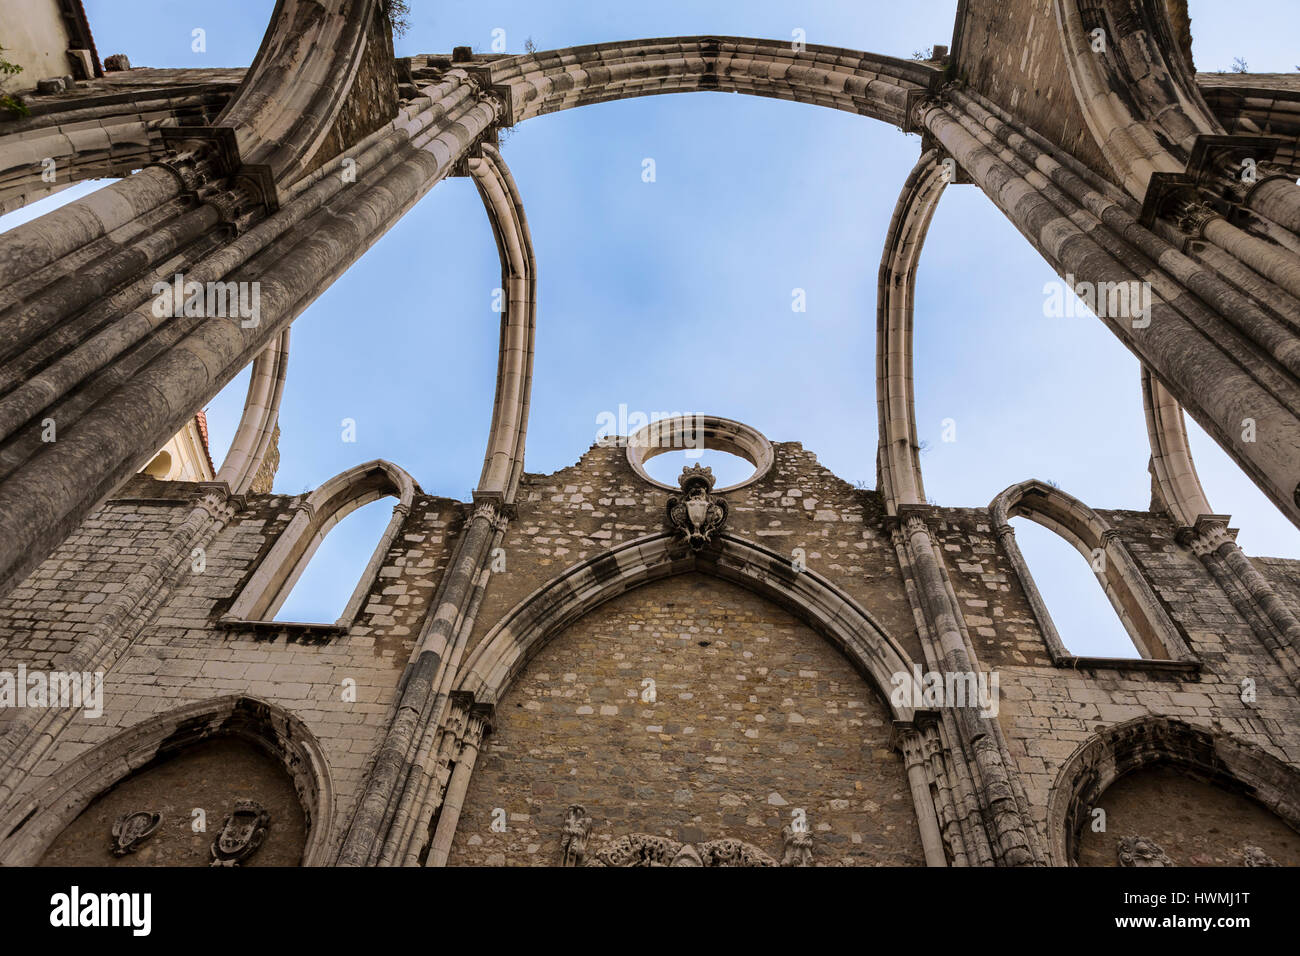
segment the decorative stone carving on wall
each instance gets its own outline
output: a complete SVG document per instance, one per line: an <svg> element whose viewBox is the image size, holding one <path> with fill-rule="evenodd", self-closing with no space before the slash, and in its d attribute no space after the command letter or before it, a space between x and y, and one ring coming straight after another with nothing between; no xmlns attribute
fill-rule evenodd
<svg viewBox="0 0 1300 956"><path fill-rule="evenodd" d="M586 847L593 821L581 805L573 805L567 810L561 842L561 867L582 867L586 854Z"/></svg>
<svg viewBox="0 0 1300 956"><path fill-rule="evenodd" d="M782 834L784 842L784 850L780 865L784 867L808 867L813 865L812 858L812 833L805 826L797 828L788 824L783 827Z"/></svg>
<svg viewBox="0 0 1300 956"><path fill-rule="evenodd" d="M1138 836L1130 836L1119 839L1117 848L1118 858L1120 867L1171 867L1175 865L1158 844L1144 837Z"/></svg>
<svg viewBox="0 0 1300 956"><path fill-rule="evenodd" d="M140 845L157 831L162 819L160 811L137 810L120 816L113 825L111 851L116 858L135 852Z"/></svg>
<svg viewBox="0 0 1300 956"><path fill-rule="evenodd" d="M667 505L667 522L693 550L701 550L724 525L728 515L728 506L724 500L711 494L715 479L711 467L696 465L684 467L678 482L685 494L670 496Z"/></svg>
<svg viewBox="0 0 1300 956"><path fill-rule="evenodd" d="M561 841L561 866L634 867L747 867L812 866L812 834L806 828L796 829L788 825L784 829L785 851L780 863L760 849L743 841L727 838L692 844L650 834L636 833L623 836L592 856L587 856L586 849L593 821L582 805L572 805L567 811Z"/></svg>
<svg viewBox="0 0 1300 956"><path fill-rule="evenodd" d="M1253 845L1247 844L1243 846L1244 864L1247 867L1277 867L1278 865L1261 847Z"/></svg>
<svg viewBox="0 0 1300 956"><path fill-rule="evenodd" d="M235 867L254 854L265 838L270 820L270 813L260 804L253 800L238 800L232 813L227 816L220 831L212 844L211 851L213 859L209 866Z"/></svg>
<svg viewBox="0 0 1300 956"><path fill-rule="evenodd" d="M620 838L588 860L586 866L627 867L764 867L777 866L776 861L756 847L738 840L724 839L697 844L682 843L668 838L645 834L632 834Z"/></svg>

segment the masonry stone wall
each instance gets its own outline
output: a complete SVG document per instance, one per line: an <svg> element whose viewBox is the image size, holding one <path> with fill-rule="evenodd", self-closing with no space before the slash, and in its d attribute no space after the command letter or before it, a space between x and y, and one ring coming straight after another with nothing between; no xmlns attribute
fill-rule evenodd
<svg viewBox="0 0 1300 956"><path fill-rule="evenodd" d="M451 865L556 865L566 807L581 803L594 820L589 855L632 833L646 833L692 844L727 837L747 841L780 860L782 828L798 809L806 814L818 863L917 865L923 862L915 815L900 755L891 748L889 709L842 655L817 634L779 608L735 585L693 573L644 586L609 602L560 634L532 660L500 702L495 727L479 759L460 823ZM506 832L492 829L494 809L505 810ZM648 681L653 681L654 701L646 701Z"/></svg>
<svg viewBox="0 0 1300 956"><path fill-rule="evenodd" d="M1141 835L1155 842L1176 866L1244 866L1245 846L1257 846L1281 866L1300 866L1300 836L1262 807L1243 796L1190 777L1180 770L1168 766L1141 769L1119 780L1106 791L1098 805L1104 812L1105 831L1086 827L1079 846L1080 865L1117 867L1116 837Z"/></svg>
<svg viewBox="0 0 1300 956"><path fill-rule="evenodd" d="M920 657L912 611L904 591L896 551L882 524L883 507L877 494L856 488L818 464L816 455L797 442L773 443L774 464L762 478L725 494L729 507L728 530L792 560L798 548L806 567L824 576L859 601L912 656ZM525 474L519 490L516 511L504 541L507 573L495 575L477 620L474 641L480 639L502 615L563 570L606 549L664 529L668 491L645 482L628 464L626 447L596 445L573 466L548 475Z"/></svg>
<svg viewBox="0 0 1300 956"><path fill-rule="evenodd" d="M245 740L226 738L201 742L170 760L140 771L98 799L56 838L40 862L48 866L209 866L212 844L238 800L254 800L271 814L263 845L246 862L251 866L295 866L302 857L306 831L304 815L291 780L279 764ZM111 851L109 836L116 819L145 808L162 814L158 829L131 853L117 858Z"/></svg>
<svg viewBox="0 0 1300 956"><path fill-rule="evenodd" d="M1104 176L1114 175L1098 148L1078 106L1063 53L1053 0L1005 0L995 4L970 3L963 5L964 14L957 24L955 41L963 72L957 77L1055 143Z"/></svg>
<svg viewBox="0 0 1300 956"><path fill-rule="evenodd" d="M826 639L773 603L734 585L695 572L633 589L568 626L525 667L497 706L449 862L554 864L565 807L582 802L594 818L593 848L633 831L686 841L735 837L780 856L780 825L793 807L807 810L821 862L921 863L915 815L884 699ZM73 718L29 775L28 793L120 731L184 704L229 695L248 695L287 710L319 740L335 794L330 844L337 848L392 715L394 694L466 520L466 504L417 493L354 623L346 629L273 624L231 625L221 620L305 497L250 494L208 546L203 572L184 571L126 642L106 677L104 716ZM1048 844L1048 806L1066 760L1101 731L1137 717L1164 716L1249 744L1293 767L1300 766L1300 704L1263 644L1165 516L1141 511L1102 511L1201 664L1199 673L1168 673L1145 666L1054 667L1023 589L984 508L931 508L927 517L981 668L999 672L1001 697L997 718L1034 821ZM797 555L868 612L914 661L926 660L879 495L837 479L798 443L776 443L771 470L725 496L731 508L726 531L792 560ZM0 664L51 668L101 621L103 609L193 509L197 487L136 477L0 604ZM471 640L474 645L524 599L575 564L625 542L663 531L668 492L635 474L622 447L595 446L571 467L549 475L525 475L503 542L504 565L490 575ZM1257 564L1293 608L1300 602L1300 562L1257 558ZM660 701L649 707L635 697L645 677L656 679ZM505 834L489 827L497 806L508 814ZM1256 699L1242 700L1246 679L1254 683Z"/></svg>
<svg viewBox="0 0 1300 956"><path fill-rule="evenodd" d="M289 626L231 629L219 621L305 496L254 495L206 550L203 572L187 574L104 678L104 714L100 719L76 716L28 780L29 789L122 730L186 703L233 694L246 694L283 708L300 719L319 740L328 762L336 799L334 827L347 823L369 760L383 735L396 686L464 518L462 505L446 499L420 495L388 553L354 624L342 635ZM139 478L127 486L133 497L109 501L0 606L0 632L9 642L0 652L4 669L27 661L29 668L46 667L96 620L96 607L148 559L155 541L188 512L194 487ZM347 699L349 686L355 687L355 700Z"/></svg>

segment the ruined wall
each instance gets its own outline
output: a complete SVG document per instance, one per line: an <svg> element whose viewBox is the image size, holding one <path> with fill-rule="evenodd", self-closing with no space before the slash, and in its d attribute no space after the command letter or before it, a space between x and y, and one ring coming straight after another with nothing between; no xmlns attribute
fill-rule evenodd
<svg viewBox="0 0 1300 956"><path fill-rule="evenodd" d="M731 584L693 573L632 590L573 623L532 660L500 702L475 775L451 863L554 863L564 809L582 802L594 818L593 849L635 830L689 841L734 836L779 856L781 822L795 806L808 810L819 861L920 863L915 820L882 698L827 641L776 605ZM75 718L30 778L32 788L118 731L187 702L244 693L284 707L320 739L336 792L332 839L336 846L389 719L396 686L465 519L465 504L418 494L355 624L344 634L282 626L233 630L219 621L303 498L252 494L208 549L204 572L184 574L106 677L105 716ZM999 672L1002 695L997 719L1044 838L1050 798L1065 760L1101 730L1136 717L1161 714L1253 745L1293 766L1300 766L1300 704L1264 647L1166 517L1145 512L1103 511L1202 664L1199 674L1163 673L1143 665L1066 669L1053 666L1019 581L982 508L933 508L928 520L982 668ZM925 660L878 496L834 477L797 443L778 443L770 472L730 493L728 531L790 558L801 548L808 566L854 598L917 661ZM49 667L97 622L125 578L139 569L191 509L195 486L136 479L81 526L49 560L0 604L0 664ZM522 600L579 561L663 528L668 492L634 473L622 447L593 447L570 469L525 477L504 543L505 568L491 574L472 640L477 641ZM1287 602L1300 609L1300 562L1256 559ZM643 706L637 697L647 676L656 680L658 703ZM507 811L507 833L489 828L496 807ZM356 703L340 694L345 679L356 681ZM1255 682L1257 700L1241 700L1245 678Z"/></svg>
<svg viewBox="0 0 1300 956"><path fill-rule="evenodd" d="M774 463L767 473L749 485L726 493L730 511L726 529L788 558L801 548L807 568L824 576L855 598L915 658L920 656L912 611L904 592L896 551L883 527L884 508L876 492L857 489L818 464L816 455L797 442L773 443ZM503 541L508 570L495 576L476 621L475 643L511 608L568 567L613 546L663 530L669 491L646 483L628 464L626 447L593 446L575 465L548 475L525 474L517 496L517 513Z"/></svg>
<svg viewBox="0 0 1300 956"><path fill-rule="evenodd" d="M581 803L594 820L589 855L618 838L638 831L693 844L728 837L750 842L780 860L782 827L797 807L806 813L818 863L920 865L923 861L914 810L900 756L891 749L888 708L841 654L820 636L774 605L732 584L695 573L641 587L604 605L556 637L530 663L498 705L495 729L481 752L459 826L450 865L555 865L559 859L559 839L567 806ZM500 807L507 813L507 832L491 829L493 810ZM654 680L655 702L642 700L646 680Z"/></svg>
<svg viewBox="0 0 1300 956"><path fill-rule="evenodd" d="M1034 817L1043 828L1048 800L1065 759L1099 730L1140 716L1159 715L1179 718L1214 735L1223 733L1250 743L1294 766L1300 765L1300 702L1274 661L1198 558L1188 549L1175 542L1173 522L1163 516L1133 511L1098 511L1114 527L1203 667L1197 675L1163 674L1141 667L1068 669L1003 665L1001 672L1002 701L999 720L1026 787ZM1258 699L1248 703L1242 699L1242 679L1253 679ZM1017 592L1020 583L1013 579L1007 586Z"/></svg>
<svg viewBox="0 0 1300 956"><path fill-rule="evenodd" d="M189 702L242 693L284 708L302 720L321 743L331 771L336 798L333 826L336 832L346 824L369 761L387 725L394 690L464 518L462 505L447 499L418 495L355 622L345 634L331 634L288 626L259 629L230 629L219 621L304 497L249 495L245 506L207 548L204 571L186 575L104 678L104 714L98 719L77 715L27 783L30 789L120 730ZM115 593L131 572L144 565L160 538L189 512L193 486L135 478L126 489L133 497L109 501L0 605L0 632L9 643L0 649L0 669L11 669L25 660L31 668L58 666L54 655L71 649L76 638L94 625L105 594ZM356 701L344 700L344 680L355 681Z"/></svg>

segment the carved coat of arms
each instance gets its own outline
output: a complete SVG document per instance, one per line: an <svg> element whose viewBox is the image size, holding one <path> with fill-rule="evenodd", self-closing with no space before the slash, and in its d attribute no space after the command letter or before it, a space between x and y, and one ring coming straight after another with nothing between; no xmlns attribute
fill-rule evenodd
<svg viewBox="0 0 1300 956"><path fill-rule="evenodd" d="M265 838L270 820L270 813L254 800L238 800L233 811L226 819L211 848L212 859L211 866L231 867L238 866L258 849Z"/></svg>
<svg viewBox="0 0 1300 956"><path fill-rule="evenodd" d="M675 495L668 498L667 515L668 523L693 550L699 550L712 540L725 523L728 513L728 503L712 494L715 479L710 468L697 465L684 468L678 480L684 495Z"/></svg>
<svg viewBox="0 0 1300 956"><path fill-rule="evenodd" d="M161 822L162 814L155 811L140 810L121 815L112 827L112 836L111 851L114 856L119 857L135 852L139 845L155 833Z"/></svg>

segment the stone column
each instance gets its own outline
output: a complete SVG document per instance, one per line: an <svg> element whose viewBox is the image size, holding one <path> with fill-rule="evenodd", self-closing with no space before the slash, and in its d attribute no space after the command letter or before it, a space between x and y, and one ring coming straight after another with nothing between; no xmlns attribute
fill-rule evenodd
<svg viewBox="0 0 1300 956"><path fill-rule="evenodd" d="M1229 517L1225 515L1199 515L1194 526L1179 529L1176 540L1190 548L1200 558L1268 650L1293 686L1300 690L1300 622L1278 596L1268 581L1235 541L1236 530L1228 527Z"/></svg>
<svg viewBox="0 0 1300 956"><path fill-rule="evenodd" d="M439 704L439 681L460 620L468 604L478 570L483 566L494 534L498 505L494 500L478 501L469 519L451 563L444 575L433 603L433 613L428 617L399 687L399 700L340 853L339 866L363 866L379 860L397 813L417 798L415 793L404 795L406 782L417 769L415 758Z"/></svg>
<svg viewBox="0 0 1300 956"><path fill-rule="evenodd" d="M971 766L981 813L990 836L996 861L1004 865L1033 865L1037 862L1031 841L1030 823L1023 817L1010 776L1013 771L1004 762L999 730L993 721L979 714L977 706L945 707L952 717L968 761ZM926 622L936 661L941 670L953 673L974 673L974 669L958 621L960 610L956 608L940 566L924 515L926 506L899 506L900 532L908 554L916 591L909 591L919 605L918 610Z"/></svg>
<svg viewBox="0 0 1300 956"><path fill-rule="evenodd" d="M1278 330L1278 319L1207 267L1182 252L1159 231L1142 226L1129 198L1117 195L1040 138L1001 117L972 93L955 89L941 98L923 99L913 110L916 127L928 130L1061 275L1089 282L1133 283L1150 290L1150 314L1137 323L1123 317L1101 316L1103 322L1151 368L1174 396L1294 522L1300 523L1296 492L1300 482L1300 379L1280 360L1289 347L1279 340L1267 347ZM1255 421L1268 441L1238 441L1247 419Z"/></svg>
<svg viewBox="0 0 1300 956"><path fill-rule="evenodd" d="M444 866L449 856L467 791L482 739L490 730L490 709L477 705L469 712L458 756L444 797L426 865L434 867Z"/></svg>
<svg viewBox="0 0 1300 956"><path fill-rule="evenodd" d="M903 755L910 788L917 814L918 825L927 865L934 867L944 867L948 865L926 768L925 741L913 723L895 721L893 732L893 746Z"/></svg>

